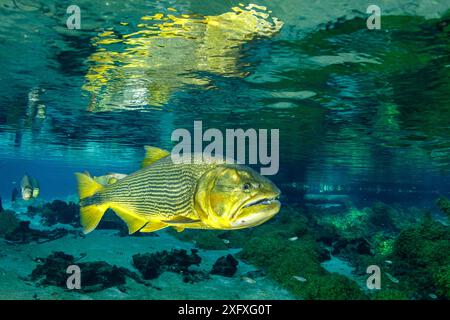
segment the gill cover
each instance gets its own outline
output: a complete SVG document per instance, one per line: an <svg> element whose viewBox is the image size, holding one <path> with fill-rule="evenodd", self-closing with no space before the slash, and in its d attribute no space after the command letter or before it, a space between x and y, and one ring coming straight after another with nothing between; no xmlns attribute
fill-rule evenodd
<svg viewBox="0 0 450 320"><path fill-rule="evenodd" d="M258 184L258 177L253 175L250 169L245 168L238 165L231 165L225 164L218 166L207 172L200 178L195 195L195 202L196 210L204 223L211 227L219 229L229 229L232 225L232 221L236 219L241 209L251 196L252 192L246 192L242 190L242 186L248 182ZM254 189L253 193L259 191Z"/></svg>
<svg viewBox="0 0 450 320"><path fill-rule="evenodd" d="M216 212L214 206L211 202L211 192L214 188L217 178L227 169L221 166L219 166L208 171L202 175L197 184L194 199L194 205L195 209L203 223L207 224L209 226L218 228L225 227L229 225L226 218L222 216L222 212Z"/></svg>

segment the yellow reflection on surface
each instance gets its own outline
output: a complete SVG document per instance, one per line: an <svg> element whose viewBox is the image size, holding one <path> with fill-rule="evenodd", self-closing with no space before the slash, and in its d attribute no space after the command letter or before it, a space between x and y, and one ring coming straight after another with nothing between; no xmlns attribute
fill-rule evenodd
<svg viewBox="0 0 450 320"><path fill-rule="evenodd" d="M168 102L172 94L186 85L206 86L210 84L207 78L199 76L197 72L206 72L224 76L245 77L245 73L239 70L238 61L243 43L258 37L269 37L280 30L283 23L276 18L271 17L265 7L252 5L245 7L235 7L229 12L216 16L207 16L164 14L160 13L150 16L143 16L136 32L120 35L113 31L105 31L92 39L93 44L98 50L88 58L89 68L83 88L91 94L91 100L88 110L94 112L122 109L139 109L147 106L160 107Z"/></svg>

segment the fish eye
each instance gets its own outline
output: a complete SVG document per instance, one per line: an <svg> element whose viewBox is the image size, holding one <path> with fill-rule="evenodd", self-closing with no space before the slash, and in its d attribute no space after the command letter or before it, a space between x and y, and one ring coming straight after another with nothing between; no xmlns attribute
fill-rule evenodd
<svg viewBox="0 0 450 320"><path fill-rule="evenodd" d="M249 183L244 183L242 187L243 190L246 191L247 191L251 189L251 184Z"/></svg>

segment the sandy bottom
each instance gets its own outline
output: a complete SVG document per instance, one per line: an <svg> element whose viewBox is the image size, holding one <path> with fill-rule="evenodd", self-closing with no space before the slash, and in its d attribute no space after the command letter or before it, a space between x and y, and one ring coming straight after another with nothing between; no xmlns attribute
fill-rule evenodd
<svg viewBox="0 0 450 320"><path fill-rule="evenodd" d="M62 251L77 257L86 254L79 262L98 261L103 261L137 271L131 264L133 254L175 249L184 249L189 250L194 247L192 243L183 242L173 237L164 231L157 232L158 237L118 237L117 231L97 230L83 238L72 235L53 241L41 244L33 243L20 245L7 243L0 240L0 299L293 299L292 295L266 278L258 278L255 283L249 283L241 280L241 275L256 268L239 260L238 272L231 278L211 274L211 279L191 284L183 282L179 274L168 272L163 273L159 278L151 281L153 287L140 284L127 277L126 292L121 291L115 287L92 293L81 293L76 290L70 290L52 286L38 286L34 283L25 280L36 266L35 258L44 258L54 251ZM240 250L199 250L198 254L203 258L199 269L210 271L213 264L218 258L227 254L234 254Z"/></svg>

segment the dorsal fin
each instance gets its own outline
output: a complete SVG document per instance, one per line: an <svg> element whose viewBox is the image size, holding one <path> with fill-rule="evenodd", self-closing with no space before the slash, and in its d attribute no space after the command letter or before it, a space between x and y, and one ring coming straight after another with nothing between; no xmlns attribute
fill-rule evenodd
<svg viewBox="0 0 450 320"><path fill-rule="evenodd" d="M158 148L149 146L145 146L146 154L144 159L142 162L141 167L143 168L169 155L170 154L168 151Z"/></svg>

